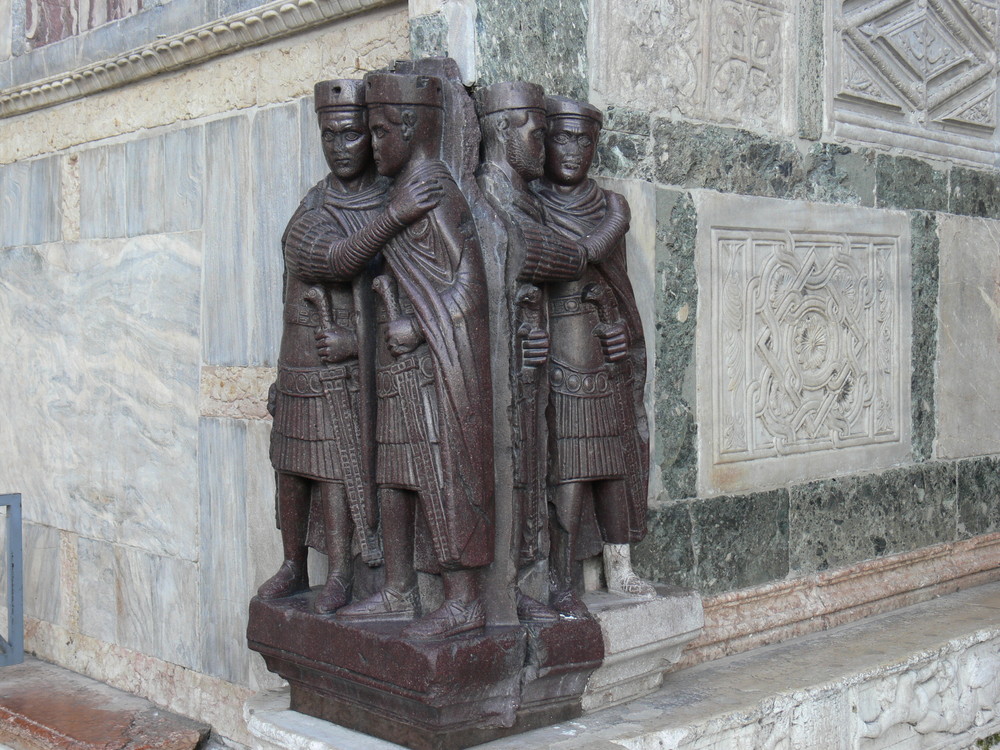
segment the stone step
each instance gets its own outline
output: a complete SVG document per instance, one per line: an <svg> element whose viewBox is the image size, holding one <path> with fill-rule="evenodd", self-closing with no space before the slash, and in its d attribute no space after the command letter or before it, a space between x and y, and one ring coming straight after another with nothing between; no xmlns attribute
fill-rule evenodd
<svg viewBox="0 0 1000 750"><path fill-rule="evenodd" d="M210 727L164 710L145 700L65 669L27 656L23 664L0 668L0 747L17 750L193 750L209 735Z"/></svg>
<svg viewBox="0 0 1000 750"><path fill-rule="evenodd" d="M482 750L524 750L529 747L556 750L652 750L750 750L767 749L958 750L1000 747L1000 584L987 584L847 625L668 674L660 691L627 704L602 710L571 721L482 745ZM397 746L343 731L320 732L316 721L287 710L287 698L272 694L251 701L246 710L249 730L262 740L262 748L309 748L313 750L386 750Z"/></svg>

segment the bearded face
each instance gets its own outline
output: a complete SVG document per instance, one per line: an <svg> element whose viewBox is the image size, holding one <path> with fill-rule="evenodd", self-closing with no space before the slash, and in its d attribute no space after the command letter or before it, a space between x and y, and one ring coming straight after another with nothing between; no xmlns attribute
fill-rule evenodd
<svg viewBox="0 0 1000 750"><path fill-rule="evenodd" d="M508 127L505 132L506 158L512 168L528 182L543 176L545 157L545 137L546 127L544 114L537 109L512 111L509 115Z"/></svg>

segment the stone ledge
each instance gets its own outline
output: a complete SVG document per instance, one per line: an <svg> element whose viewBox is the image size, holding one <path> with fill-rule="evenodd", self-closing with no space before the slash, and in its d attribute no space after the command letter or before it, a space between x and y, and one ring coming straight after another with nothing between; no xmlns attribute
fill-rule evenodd
<svg viewBox="0 0 1000 750"><path fill-rule="evenodd" d="M0 119L51 106L203 62L212 58L268 42L373 9L393 4L399 0L274 0L253 10L232 15L83 66L0 91Z"/></svg>
<svg viewBox="0 0 1000 750"><path fill-rule="evenodd" d="M967 748L984 739L984 748L996 747L1000 719L1000 584L988 584L839 628L705 664L667 676L663 689L645 698L568 722L488 744L489 750L512 750L535 746L559 750L599 750L612 747L656 747L665 750L690 750L719 747L852 747L874 750L892 747ZM353 733L349 736L333 728L319 735L317 726L285 708L288 698L274 693L253 699L245 709L251 733L272 743L261 747L321 750L386 750L397 747Z"/></svg>
<svg viewBox="0 0 1000 750"><path fill-rule="evenodd" d="M700 663L848 623L981 584L1000 580L1000 533L993 533L958 542L937 545L865 562L846 568L714 596L704 600L705 626L701 636L691 643L676 668L681 669Z"/></svg>

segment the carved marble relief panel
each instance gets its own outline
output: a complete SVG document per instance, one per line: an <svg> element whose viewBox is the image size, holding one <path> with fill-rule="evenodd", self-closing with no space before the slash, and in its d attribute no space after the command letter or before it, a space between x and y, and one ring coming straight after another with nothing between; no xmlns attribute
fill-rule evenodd
<svg viewBox="0 0 1000 750"><path fill-rule="evenodd" d="M794 104L793 74L796 56L794 17L788 0L634 0L627 8L612 0L593 0L590 50L592 101L664 113L678 110L683 116L787 131L791 124L791 108Z"/></svg>
<svg viewBox="0 0 1000 750"><path fill-rule="evenodd" d="M828 110L832 115L832 133L849 139L900 147L928 154L992 165L997 144L997 82L998 0L884 0L875 3L852 0L827 0L832 3L828 16L833 29L828 29Z"/></svg>
<svg viewBox="0 0 1000 750"><path fill-rule="evenodd" d="M909 455L910 284L908 223L904 214L846 207L705 194L699 197L698 268L701 297L698 325L698 401L701 491L712 493L803 480L899 462Z"/></svg>

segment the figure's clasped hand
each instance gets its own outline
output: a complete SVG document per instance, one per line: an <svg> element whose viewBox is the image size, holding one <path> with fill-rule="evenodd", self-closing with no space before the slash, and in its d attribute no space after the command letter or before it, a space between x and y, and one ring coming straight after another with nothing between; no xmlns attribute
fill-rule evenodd
<svg viewBox="0 0 1000 750"><path fill-rule="evenodd" d="M405 316L391 321L386 332L386 339L390 352L395 356L412 352L423 340L420 330L413 317Z"/></svg>
<svg viewBox="0 0 1000 750"><path fill-rule="evenodd" d="M336 364L358 356L358 344L355 334L340 327L330 329L320 330L315 333L317 349L320 360L326 364Z"/></svg>
<svg viewBox="0 0 1000 750"><path fill-rule="evenodd" d="M518 336L520 343L521 362L522 366L535 368L543 366L548 359L550 348L550 342L548 333L545 329L531 326L527 324L522 324L518 331Z"/></svg>
<svg viewBox="0 0 1000 750"><path fill-rule="evenodd" d="M599 339L604 356L607 361L613 363L620 362L627 358L629 343L627 331L624 324L620 323L602 323L595 327L594 332Z"/></svg>

